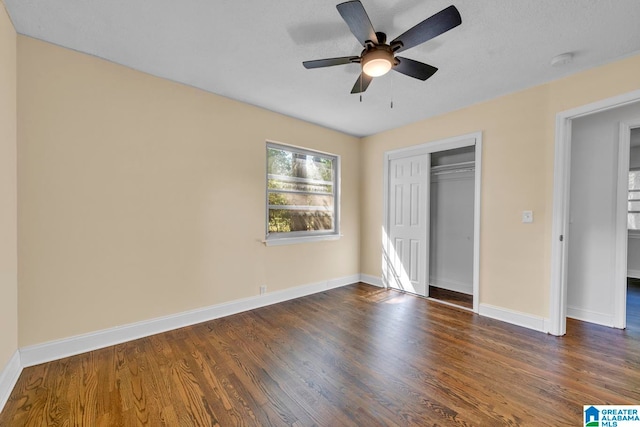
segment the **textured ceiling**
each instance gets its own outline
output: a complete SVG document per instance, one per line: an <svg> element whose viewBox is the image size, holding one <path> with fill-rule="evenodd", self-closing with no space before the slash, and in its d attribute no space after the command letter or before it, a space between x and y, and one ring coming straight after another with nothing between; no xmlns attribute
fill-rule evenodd
<svg viewBox="0 0 640 427"><path fill-rule="evenodd" d="M329 57L359 55L361 48L335 8L336 1L126 0L4 0L17 31L23 34L103 58L129 67L357 136L373 134L548 81L640 51L640 0L454 0L462 18L462 25L420 46L403 52L403 56L436 66L440 70L425 83L394 72L374 80L360 102L359 96L349 93L359 73L359 64L309 70L302 67L302 61ZM451 4L450 0L362 0L375 29L386 33L390 39ZM554 55L574 51L573 63L553 68L549 61Z"/></svg>

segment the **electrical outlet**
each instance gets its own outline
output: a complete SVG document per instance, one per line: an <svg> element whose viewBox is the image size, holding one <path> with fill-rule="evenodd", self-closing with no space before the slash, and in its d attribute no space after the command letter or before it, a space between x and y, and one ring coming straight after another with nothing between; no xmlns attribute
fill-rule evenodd
<svg viewBox="0 0 640 427"><path fill-rule="evenodd" d="M265 285L261 285L260 288L260 295L262 295L266 293L267 291L267 286Z"/></svg>
<svg viewBox="0 0 640 427"><path fill-rule="evenodd" d="M522 216L522 223L533 223L533 211L523 211Z"/></svg>

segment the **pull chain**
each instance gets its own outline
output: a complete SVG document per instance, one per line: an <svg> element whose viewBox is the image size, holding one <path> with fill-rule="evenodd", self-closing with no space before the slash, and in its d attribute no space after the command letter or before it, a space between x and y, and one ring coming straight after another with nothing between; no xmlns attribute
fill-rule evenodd
<svg viewBox="0 0 640 427"><path fill-rule="evenodd" d="M393 78L393 74L391 74L391 94L390 98L391 98L390 104L390 108L393 109Z"/></svg>

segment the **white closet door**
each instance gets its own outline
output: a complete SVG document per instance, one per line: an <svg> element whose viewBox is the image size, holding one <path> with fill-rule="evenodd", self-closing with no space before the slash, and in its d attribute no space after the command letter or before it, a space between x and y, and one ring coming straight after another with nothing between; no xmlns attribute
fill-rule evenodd
<svg viewBox="0 0 640 427"><path fill-rule="evenodd" d="M429 251L429 220L430 202L429 198L430 180L430 154L421 154L413 156L391 159L389 163L388 213L389 223L386 250L386 254L388 270L386 276L388 286L425 296L429 295L427 286Z"/></svg>

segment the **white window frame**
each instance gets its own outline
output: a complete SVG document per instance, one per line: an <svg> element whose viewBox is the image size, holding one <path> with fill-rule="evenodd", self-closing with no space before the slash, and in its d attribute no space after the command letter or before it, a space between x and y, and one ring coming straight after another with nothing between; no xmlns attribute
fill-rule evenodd
<svg viewBox="0 0 640 427"><path fill-rule="evenodd" d="M265 149L265 237L264 243L269 246L292 244L328 240L336 240L340 238L340 193L341 181L340 183L341 161L340 156L335 154L271 141L267 141ZM334 205L333 210L334 226L333 230L293 231L295 232L269 232L269 192L268 184L269 180L268 161L268 151L270 148L292 152L306 155L326 157L333 159L333 185L332 183Z"/></svg>
<svg viewBox="0 0 640 427"><path fill-rule="evenodd" d="M631 238L640 239L640 229L628 229L628 236ZM629 174L632 172L636 172L640 171L640 168L630 168L629 173ZM632 191L633 190L628 190L628 196L629 198ZM627 212L629 213L628 209L627 207ZM628 200L630 201L630 197Z"/></svg>

